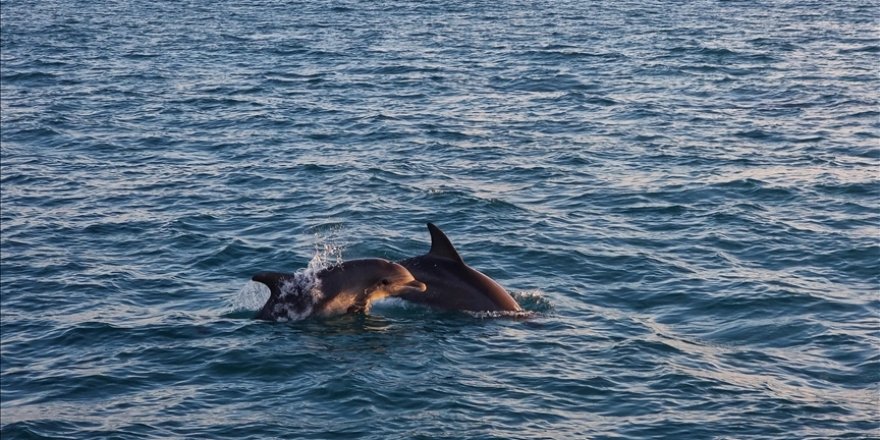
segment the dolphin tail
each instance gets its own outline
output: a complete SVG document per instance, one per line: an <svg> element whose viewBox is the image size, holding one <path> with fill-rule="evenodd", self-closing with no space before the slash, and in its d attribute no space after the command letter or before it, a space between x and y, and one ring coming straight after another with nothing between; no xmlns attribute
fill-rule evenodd
<svg viewBox="0 0 880 440"><path fill-rule="evenodd" d="M280 287L283 281L291 279L293 275L279 272L263 272L256 274L252 277L252 281L260 282L270 288L270 299L274 299L281 295Z"/></svg>
<svg viewBox="0 0 880 440"><path fill-rule="evenodd" d="M281 295L281 286L284 281L292 279L294 275L277 272L261 272L251 277L252 281L260 282L268 287L270 291L270 296L266 303L257 314L256 318L258 319L271 320L271 312L275 303Z"/></svg>

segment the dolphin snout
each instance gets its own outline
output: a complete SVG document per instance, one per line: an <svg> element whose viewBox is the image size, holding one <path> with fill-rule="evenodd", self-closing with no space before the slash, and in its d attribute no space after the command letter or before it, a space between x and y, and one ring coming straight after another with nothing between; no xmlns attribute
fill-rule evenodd
<svg viewBox="0 0 880 440"><path fill-rule="evenodd" d="M395 295L400 295L414 293L421 293L427 291L427 285L424 283L414 279L410 281L399 285L395 290Z"/></svg>

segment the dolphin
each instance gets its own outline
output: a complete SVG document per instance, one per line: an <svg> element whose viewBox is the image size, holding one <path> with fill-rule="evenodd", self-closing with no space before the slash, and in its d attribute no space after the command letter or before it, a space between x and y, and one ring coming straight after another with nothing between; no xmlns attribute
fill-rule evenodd
<svg viewBox="0 0 880 440"><path fill-rule="evenodd" d="M255 317L264 320L299 320L311 316L329 317L349 313L363 313L368 311L373 301L389 296L398 296L404 294L418 295L426 290L425 284L415 279L411 273L401 265L382 259L362 259L348 261L316 272L308 270L295 273L263 272L253 275L252 280L267 285L270 290L270 297Z"/></svg>
<svg viewBox="0 0 880 440"><path fill-rule="evenodd" d="M403 260L397 262L407 269L417 279L427 284L427 291L418 293L408 292L398 295L402 299L444 310L457 310L478 312L485 311L521 311L522 309L510 294L500 285L489 277L466 265L448 238L438 227L431 223L426 223L431 236L431 248L427 254Z"/></svg>

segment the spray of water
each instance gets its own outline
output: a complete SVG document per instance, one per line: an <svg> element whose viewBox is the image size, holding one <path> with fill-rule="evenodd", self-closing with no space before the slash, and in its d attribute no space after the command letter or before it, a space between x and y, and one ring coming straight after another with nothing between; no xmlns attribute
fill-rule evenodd
<svg viewBox="0 0 880 440"><path fill-rule="evenodd" d="M344 246L339 243L338 230L331 230L326 233L315 233L315 252L307 266L296 271L292 281L281 286L282 296L292 294L306 294L311 296L311 303L317 302L320 298L320 286L317 274L323 270L342 263ZM270 294L269 288L261 283L249 281L239 289L228 302L227 313L252 312L259 310L269 298ZM291 320L299 319L299 315L308 315L306 310L290 314Z"/></svg>

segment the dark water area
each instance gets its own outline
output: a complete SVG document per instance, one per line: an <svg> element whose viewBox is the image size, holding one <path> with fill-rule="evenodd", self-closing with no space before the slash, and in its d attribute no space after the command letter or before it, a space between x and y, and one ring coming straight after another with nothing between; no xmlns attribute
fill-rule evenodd
<svg viewBox="0 0 880 440"><path fill-rule="evenodd" d="M0 433L4 439L70 438L659 439L880 439L880 8L876 2L701 1L539 2L108 2L4 0L0 4L0 277L2 288L0 371ZM404 259L428 250L427 220L447 232L466 262L505 285L533 317L514 319L439 312L391 301L377 304L371 314L285 323L253 321L261 297L247 279L261 270L294 271L316 257Z"/></svg>

